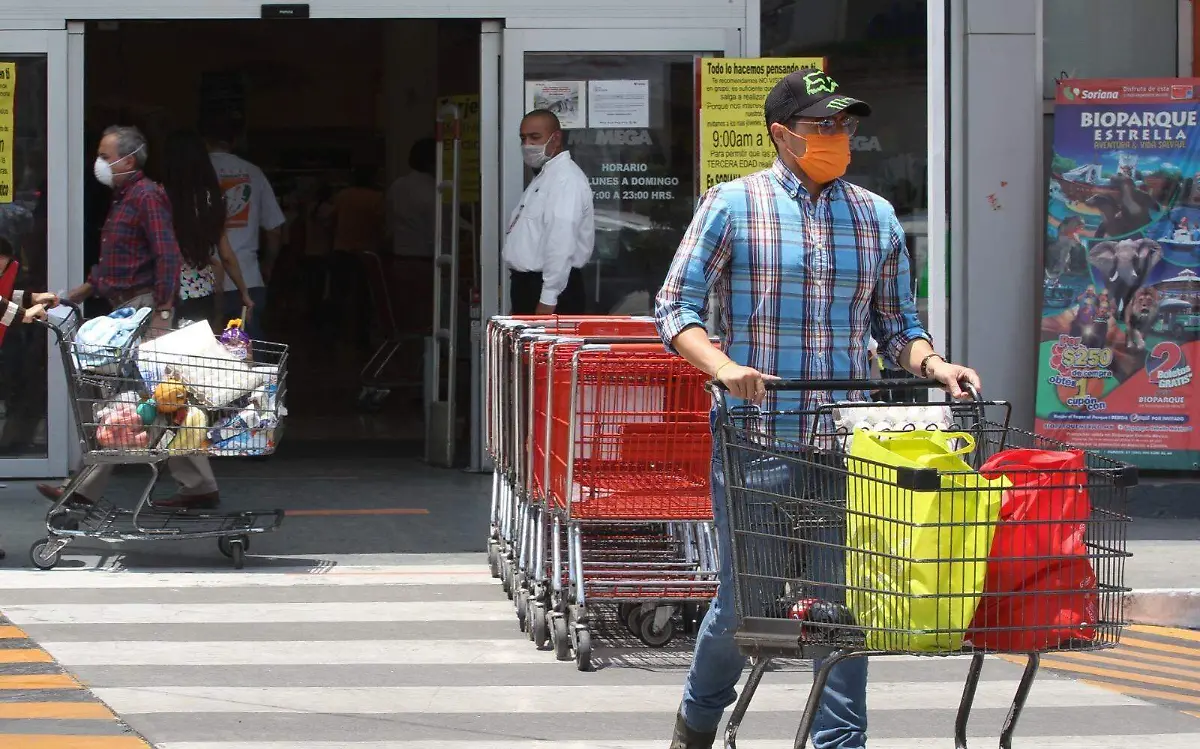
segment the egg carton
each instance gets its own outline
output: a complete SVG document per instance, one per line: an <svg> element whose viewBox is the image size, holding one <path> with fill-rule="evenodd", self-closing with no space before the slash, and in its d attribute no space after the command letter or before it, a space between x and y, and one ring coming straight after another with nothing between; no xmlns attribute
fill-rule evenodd
<svg viewBox="0 0 1200 749"><path fill-rule="evenodd" d="M844 402L836 405L833 410L834 426L842 449L848 452L852 443L854 435L859 429L876 432L888 432L926 430L949 431L956 429L956 422L950 408L944 405L928 404L868 405L854 402Z"/></svg>

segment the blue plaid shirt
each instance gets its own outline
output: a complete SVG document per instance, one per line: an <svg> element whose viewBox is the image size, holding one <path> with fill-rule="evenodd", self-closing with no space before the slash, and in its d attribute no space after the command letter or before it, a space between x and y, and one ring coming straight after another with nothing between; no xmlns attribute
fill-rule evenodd
<svg viewBox="0 0 1200 749"><path fill-rule="evenodd" d="M656 302L655 314L659 333L667 345L686 328L703 325L709 314L708 299L712 291L722 311L717 327L725 352L737 363L787 379L864 379L869 376L868 345L870 335L878 341L880 353L894 362L913 339L930 339L919 319L912 292L904 232L891 204L876 194L842 180L835 181L814 202L797 177L778 160L769 169L714 187L706 193L677 251ZM763 407L770 410L811 410L831 401L866 399L866 392L771 393Z"/></svg>

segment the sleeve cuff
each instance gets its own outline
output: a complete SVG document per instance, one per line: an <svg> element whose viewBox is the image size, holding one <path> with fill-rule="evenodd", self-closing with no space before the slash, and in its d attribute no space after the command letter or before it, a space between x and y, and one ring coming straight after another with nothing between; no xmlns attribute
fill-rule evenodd
<svg viewBox="0 0 1200 749"><path fill-rule="evenodd" d="M931 336L920 328L910 328L889 337L885 342L880 342L879 351L888 361L901 366L900 357L905 347L916 340L926 340L931 346L933 342Z"/></svg>
<svg viewBox="0 0 1200 749"><path fill-rule="evenodd" d="M682 309L670 313L658 316L656 320L656 324L661 338L668 351L672 353L678 353L672 343L677 336L686 330L693 327L704 327L704 323L697 314L690 310Z"/></svg>
<svg viewBox="0 0 1200 749"><path fill-rule="evenodd" d="M548 292L543 290L539 298L539 303L545 305L553 307L557 305L557 300L561 293L562 292Z"/></svg>
<svg viewBox="0 0 1200 749"><path fill-rule="evenodd" d="M33 305L29 304L32 300L32 295L27 296L23 290L14 290L10 301L19 308L23 309Z"/></svg>
<svg viewBox="0 0 1200 749"><path fill-rule="evenodd" d="M12 302L5 302L5 307L0 317L0 325L7 326L23 320L23 314L20 307L16 304Z"/></svg>

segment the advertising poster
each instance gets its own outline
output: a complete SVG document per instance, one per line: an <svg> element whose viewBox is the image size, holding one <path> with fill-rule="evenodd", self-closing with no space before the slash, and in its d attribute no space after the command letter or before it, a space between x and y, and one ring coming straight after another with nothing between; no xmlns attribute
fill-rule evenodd
<svg viewBox="0 0 1200 749"><path fill-rule="evenodd" d="M526 81L526 111L537 109L547 110L555 114L564 130L587 128L587 92L586 81Z"/></svg>
<svg viewBox="0 0 1200 749"><path fill-rule="evenodd" d="M16 85L16 63L0 63L0 204L13 203L14 191L13 157L14 135L14 116Z"/></svg>
<svg viewBox="0 0 1200 749"><path fill-rule="evenodd" d="M824 58L699 58L698 63L699 117L700 146L699 153L699 185L702 192L714 186L769 167L776 157L764 121L764 101L772 86L782 77L798 69L824 70Z"/></svg>
<svg viewBox="0 0 1200 749"><path fill-rule="evenodd" d="M1200 79L1063 80L1058 87L1044 255L1044 285L1035 427L1039 434L1149 469L1186 470L1200 465L1200 393L1194 380L1192 362L1200 360L1200 106Z"/></svg>
<svg viewBox="0 0 1200 749"><path fill-rule="evenodd" d="M461 186L460 201L464 203L478 203L480 199L480 131L481 127L480 110L480 97L476 95L453 95L438 98L438 110L448 104L458 105L461 120L460 171ZM448 140L443 143L445 163L448 169L452 163L453 151L453 140ZM443 194L444 202L450 203L453 195L448 191Z"/></svg>

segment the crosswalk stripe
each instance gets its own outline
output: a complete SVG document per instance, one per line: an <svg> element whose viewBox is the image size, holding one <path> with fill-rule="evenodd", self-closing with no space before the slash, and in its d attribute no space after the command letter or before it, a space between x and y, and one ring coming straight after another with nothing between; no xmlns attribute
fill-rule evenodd
<svg viewBox="0 0 1200 749"><path fill-rule="evenodd" d="M1099 664L1115 666L1121 669L1128 669L1132 666L1139 667L1139 672L1118 670L1113 673L1137 680L1143 677L1140 671L1178 676L1193 680L1193 684L1200 685L1200 669L1176 668L1158 663L1148 664L1138 664L1146 656L1140 655L1133 660L1090 653L1082 653L1062 652L1043 658L1043 665L1066 669L1067 665L1061 665L1064 661L1068 663ZM1179 660L1165 659L1170 663L1179 663Z"/></svg>
<svg viewBox="0 0 1200 749"><path fill-rule="evenodd" d="M16 734L8 734L0 733L0 747L7 749L152 749L144 740L130 736L79 736Z"/></svg>
<svg viewBox="0 0 1200 749"><path fill-rule="evenodd" d="M1082 683L1108 690L1112 690L1124 694L1135 697L1151 698L1176 702L1181 702L1193 705L1200 705L1200 698L1161 690L1153 690L1105 682L1083 679Z"/></svg>
<svg viewBox="0 0 1200 749"><path fill-rule="evenodd" d="M112 720L115 716L109 708L99 702L13 702L11 703L0 703L0 720L52 719L57 720Z"/></svg>
<svg viewBox="0 0 1200 749"><path fill-rule="evenodd" d="M0 649L0 664L35 663L49 663L53 660L48 654L40 650L29 648L7 648L5 649Z"/></svg>
<svg viewBox="0 0 1200 749"><path fill-rule="evenodd" d="M1129 649L1135 649L1150 650L1178 655L1193 659L1200 663L1200 650L1180 645L1173 645L1144 639L1125 636L1122 640L1122 647Z"/></svg>
<svg viewBox="0 0 1200 749"><path fill-rule="evenodd" d="M1149 674L1103 668L1075 663L1051 657L1046 657L1041 661L1044 666L1074 673L1113 679L1136 680L1146 684L1169 687L1177 689L1194 690L1200 692L1200 684L1193 681L1166 678Z"/></svg>
<svg viewBox="0 0 1200 749"><path fill-rule="evenodd" d="M524 686L490 687L468 686L431 689L420 687L342 688L336 687L291 688L187 687L160 687L153 690L96 688L94 694L121 714L208 712L257 713L321 711L348 715L418 713L469 714L490 713L522 714L543 713L668 713L679 705L678 691L657 686ZM881 710L913 710L929 704L955 704L962 692L962 684L942 682L894 683L871 683L867 699ZM1140 702L1115 693L1081 690L1072 682L1048 681L1035 687L1036 694L1060 707L1136 705ZM763 682L750 706L750 712L792 711L806 698L809 686L802 684L773 685ZM982 682L974 704L980 709L1009 707L1018 684L1014 682Z"/></svg>
<svg viewBox="0 0 1200 749"><path fill-rule="evenodd" d="M1135 633L1168 637L1196 642L1200 642L1200 631L1168 627L1161 627L1142 625L1130 625L1126 630Z"/></svg>
<svg viewBox="0 0 1200 749"><path fill-rule="evenodd" d="M537 650L517 628L511 604L482 564L317 564L306 570L181 573L105 571L0 572L0 600L13 625L30 633L61 665L78 673L99 701L44 709L73 697L40 689L80 688L76 679L27 676L0 689L26 690L25 712L46 711L46 724L111 709L158 749L519 749L544 746L559 749L660 749L670 730L691 652L687 640L656 651L635 645L619 627L595 642L599 673L581 674L546 650ZM1018 734L1022 749L1126 749L1131 741L1161 749L1195 749L1200 743L1195 718L1146 703L1145 695L1106 689L1046 673L1037 680ZM872 749L920 749L948 742L967 659L937 660L900 656L871 664ZM798 715L812 680L806 664L787 663L785 670L768 672L752 704L739 746L745 749L790 749ZM980 731L996 731L1016 691L1020 668L990 658L975 701ZM145 749L148 745L130 736L89 737L127 742L79 746L83 749ZM65 745L10 744L0 733L0 749L64 749ZM971 745L997 745L998 737L972 738ZM1178 670L1191 664L1184 659L1170 658ZM1138 651L1165 659L1169 651ZM276 588L259 603L255 592Z"/></svg>
<svg viewBox="0 0 1200 749"><path fill-rule="evenodd" d="M509 621L514 619L513 606L507 601L465 601L447 600L434 602L357 602L350 605L343 602L313 603L231 603L209 604L82 604L26 606L10 605L5 610L9 616L19 618L25 626L51 624L153 624L167 622L174 624L380 622L471 621Z"/></svg>
<svg viewBox="0 0 1200 749"><path fill-rule="evenodd" d="M0 675L0 690L32 690L55 689L76 689L80 686L72 677L66 674L44 674L42 675Z"/></svg>
<svg viewBox="0 0 1200 749"><path fill-rule="evenodd" d="M433 741L299 742L272 741L268 742L240 742L236 749L480 749L479 742L455 741ZM553 747L557 749L662 749L664 741L555 740L487 741L487 749L526 749L530 747ZM1020 735L1020 749L1128 749L1131 739L1127 736L1075 736L1029 737ZM1200 733L1139 735L1138 744L1157 749L1193 749L1200 744ZM922 738L871 738L870 749L923 749L947 744L946 736ZM738 739L739 749L794 749L793 740L768 740ZM227 742L166 742L158 745L158 749L232 749ZM981 737L971 736L970 745L997 746L1000 737Z"/></svg>

